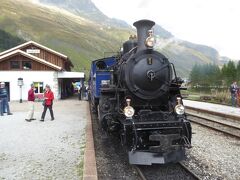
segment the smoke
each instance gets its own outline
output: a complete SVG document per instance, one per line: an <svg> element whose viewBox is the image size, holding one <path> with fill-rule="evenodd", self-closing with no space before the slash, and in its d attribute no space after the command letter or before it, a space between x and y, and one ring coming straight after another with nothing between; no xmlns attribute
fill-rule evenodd
<svg viewBox="0 0 240 180"><path fill-rule="evenodd" d="M157 37L156 42L155 48L160 51L166 49L172 49L170 50L174 53L177 53L182 52L186 50L186 48L181 44L183 41L174 37L166 39L166 38ZM176 52L173 52L174 51Z"/></svg>
<svg viewBox="0 0 240 180"><path fill-rule="evenodd" d="M152 3L153 0L141 0L137 6L139 8L147 8L152 5L153 1Z"/></svg>
<svg viewBox="0 0 240 180"><path fill-rule="evenodd" d="M40 4L39 0L28 0L31 2L35 4Z"/></svg>
<svg viewBox="0 0 240 180"><path fill-rule="evenodd" d="M17 29L17 33L18 37L22 38L23 39L26 41L30 41L31 39L31 37L26 33L28 32L25 32L19 29L18 31Z"/></svg>

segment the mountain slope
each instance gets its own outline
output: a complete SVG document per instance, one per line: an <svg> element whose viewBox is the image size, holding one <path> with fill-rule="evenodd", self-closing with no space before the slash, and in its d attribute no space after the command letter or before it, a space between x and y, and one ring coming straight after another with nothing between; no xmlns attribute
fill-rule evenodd
<svg viewBox="0 0 240 180"><path fill-rule="evenodd" d="M128 25L122 21L109 18L96 8L96 6L89 0L40 0L44 5L37 3L33 4L28 0L7 0L1 2L0 11L0 29L14 37L18 37L26 41L29 40L33 40L69 56L75 66L74 69L80 71L86 68L88 69L90 64L90 60L103 57L105 52L114 52L118 51L122 43L127 40L130 34L135 34L136 32ZM213 62L218 63L218 53L215 49L200 45L195 44L177 39L169 32L164 29L160 26L156 24L154 31L157 38L157 44L156 48L170 59L170 61L174 63L179 75L186 77L194 64L211 63Z"/></svg>
<svg viewBox="0 0 240 180"><path fill-rule="evenodd" d="M129 28L131 27L124 21L112 18L110 18L103 14L95 5L91 0L39 0L39 2L43 4L50 5L61 8L80 16L91 20L96 22L96 23L104 25L108 25L116 27L120 27Z"/></svg>
<svg viewBox="0 0 240 180"><path fill-rule="evenodd" d="M187 77L190 72L192 67L196 64L204 64L213 63L218 64L219 55L217 51L215 49L202 45L193 44L186 41L183 41L178 39L174 37L168 38L163 38L157 37L156 49L164 54L170 61L170 62L174 63L176 69L179 75L183 77Z"/></svg>
<svg viewBox="0 0 240 180"><path fill-rule="evenodd" d="M178 40L169 32L160 26L157 23L154 27L154 33L157 35L159 44L166 42L171 42L167 47L169 48L164 48L162 52L168 57L176 66L177 71L180 72L180 75L185 76L189 73L193 65L197 63L199 64L206 63L218 63L219 55L217 51L213 48L207 46L195 44L186 41ZM119 24L120 20L115 20L111 19L106 16L93 4L91 0L40 0L40 2L63 8L67 10L83 17L86 17L97 23L101 22L101 24L109 25L117 27L131 27L124 23L120 23Z"/></svg>
<svg viewBox="0 0 240 180"><path fill-rule="evenodd" d="M20 1L8 0L1 2L0 10L0 25L1 29L15 36L28 40L32 39L33 40L65 54L69 56L75 66L75 70L80 70L84 67L89 67L90 62L89 60L102 57L104 52L109 51L117 51L120 47L120 43L129 37L129 29L117 29L113 27L109 28L96 24L89 20L76 15L74 15L66 11L50 8L34 5L30 3L26 3L22 0Z"/></svg>

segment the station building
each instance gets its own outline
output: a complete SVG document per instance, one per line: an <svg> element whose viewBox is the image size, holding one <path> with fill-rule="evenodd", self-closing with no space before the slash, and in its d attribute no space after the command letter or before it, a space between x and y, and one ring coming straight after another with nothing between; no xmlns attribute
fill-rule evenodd
<svg viewBox="0 0 240 180"><path fill-rule="evenodd" d="M49 84L50 85L56 99L66 98L72 91L72 82L80 81L84 80L84 72L70 72L73 65L69 58L65 55L47 47L33 41L29 41L27 42L15 47L0 53L0 82L5 82L5 84L9 94L9 100L27 100L27 93L30 88L30 84L34 83L35 87L35 92L40 99L43 96L45 84Z"/></svg>

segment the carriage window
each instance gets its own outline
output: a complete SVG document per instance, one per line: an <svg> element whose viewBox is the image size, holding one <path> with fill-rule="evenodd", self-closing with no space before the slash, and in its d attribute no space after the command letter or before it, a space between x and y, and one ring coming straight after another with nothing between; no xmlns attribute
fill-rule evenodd
<svg viewBox="0 0 240 180"><path fill-rule="evenodd" d="M22 63L23 69L27 70L32 69L32 65L31 61L23 61Z"/></svg>
<svg viewBox="0 0 240 180"><path fill-rule="evenodd" d="M107 66L105 62L103 61L98 61L96 64L97 69L99 70L103 70L107 68Z"/></svg>
<svg viewBox="0 0 240 180"><path fill-rule="evenodd" d="M18 61L10 61L10 68L13 69L20 69L20 62Z"/></svg>

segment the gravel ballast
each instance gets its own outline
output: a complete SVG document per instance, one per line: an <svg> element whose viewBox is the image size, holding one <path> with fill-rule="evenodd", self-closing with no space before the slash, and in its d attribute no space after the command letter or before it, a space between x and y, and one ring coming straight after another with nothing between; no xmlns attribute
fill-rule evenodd
<svg viewBox="0 0 240 180"><path fill-rule="evenodd" d="M36 120L31 122L27 122L24 120L27 114L28 107L26 102L21 104L16 102L10 104L11 110L14 114L11 116L0 116L0 179L80 179L82 175L82 164L85 141L85 129L87 113L87 102L75 100L55 101L53 107L55 117L55 121L50 121L50 115L48 110L45 118L45 122L40 122L41 113L43 108L40 102L36 103L35 114Z"/></svg>
<svg viewBox="0 0 240 180"><path fill-rule="evenodd" d="M194 132L192 142L193 148L187 151L188 153L188 157L184 164L192 170L199 176L203 179L214 179L218 180L227 179L236 180L240 179L240 165L239 161L240 157L240 140L226 135L220 132L215 131L201 126L196 124L192 123L193 131Z"/></svg>
<svg viewBox="0 0 240 180"><path fill-rule="evenodd" d="M93 128L94 140L95 151L96 155L96 159L98 178L100 180L139 180L137 179L142 180L141 179L133 167L128 162L128 158L127 154L121 145L118 139L110 137L106 138L106 137L102 138L103 134L99 131L99 127L97 122L97 118L96 114L93 114L92 117Z"/></svg>
<svg viewBox="0 0 240 180"><path fill-rule="evenodd" d="M240 179L240 165L239 161L240 155L240 143L239 139L234 138L207 128L192 123L193 130L192 149L187 150L187 159L182 163L186 166L192 171L199 177L204 180L223 180L227 179L236 180ZM123 151L124 151L120 144L117 142L109 139L105 140L102 138L96 123L96 119L95 118L94 129L95 143L96 155L98 174L99 179L139 179L134 170L128 163L127 156ZM153 179L188 179L188 175L184 175L182 172L177 175L172 175L172 173L167 173L170 166L161 167L158 165L147 167L148 173L152 173ZM156 178L156 168L161 174ZM165 169L167 172L163 173Z"/></svg>
<svg viewBox="0 0 240 180"><path fill-rule="evenodd" d="M99 127L97 121L98 121L96 115L93 115L92 117L94 136L94 142L96 155L96 159L98 175L98 180L110 180L114 179L119 180L136 180L141 179L133 166L129 164L128 160L128 156L124 149L121 145L118 139L113 137L103 138L103 134L100 132ZM165 180L172 179L187 180L191 180L196 179L192 175L187 172L177 164L170 164L166 165L161 165L143 166L139 166L146 178L150 180Z"/></svg>

